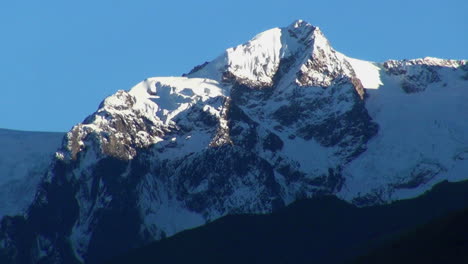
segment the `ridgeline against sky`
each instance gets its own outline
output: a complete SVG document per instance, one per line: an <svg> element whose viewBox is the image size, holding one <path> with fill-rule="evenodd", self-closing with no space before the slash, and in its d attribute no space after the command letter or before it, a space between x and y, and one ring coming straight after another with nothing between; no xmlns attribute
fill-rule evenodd
<svg viewBox="0 0 468 264"><path fill-rule="evenodd" d="M0 30L2 37L0 44L0 83L2 94L0 98L0 127L25 130L66 131L86 117L102 99L120 89L127 89L145 78L153 76L178 76L200 63L212 59L225 49L243 42L266 29L287 24L296 19L304 19L320 27L337 50L356 58L381 62L390 59L417 58L427 56L458 59L468 59L468 41L466 12L468 5L466 1L447 0L442 4L438 1L324 1L295 1L293 5L283 1L182 1L174 2L134 1L130 2L110 0L69 3L57 0L44 2L30 1L0 3Z"/></svg>

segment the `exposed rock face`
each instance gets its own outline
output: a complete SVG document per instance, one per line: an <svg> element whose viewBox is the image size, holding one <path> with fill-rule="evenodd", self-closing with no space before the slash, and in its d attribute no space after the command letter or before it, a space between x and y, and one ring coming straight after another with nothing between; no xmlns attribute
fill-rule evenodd
<svg viewBox="0 0 468 264"><path fill-rule="evenodd" d="M197 67L183 77L149 78L128 91L120 91L104 100L97 111L68 133L27 214L3 219L0 231L0 260L16 263L100 263L114 254L233 213L263 213L270 212L300 198L326 194L334 194L360 205L384 203L399 198L396 194L401 189L413 190L413 196L420 194L438 181L448 178L444 173L449 171L445 162L412 162L407 172L398 174L403 165L389 163L397 173L385 179L370 173L358 174L348 168L370 168L363 156L378 151L379 144L388 148L387 135L391 135L395 129L382 130L380 113L386 111L387 103L381 107L378 94L368 94L369 77L358 73L364 68L377 68L375 79L381 80L380 73L391 82L407 80L423 92L428 83L444 79L439 76L448 68L456 70L466 62L441 61L435 66L424 60L387 62L381 65L357 61L335 51L318 28L300 20L287 27L273 29L260 34L247 43L228 50L213 61ZM357 179L361 177L372 188L362 189ZM465 155L457 154L456 164L463 164ZM383 166L381 170L373 168L378 173L390 170Z"/></svg>
<svg viewBox="0 0 468 264"><path fill-rule="evenodd" d="M415 188L430 181L440 173L447 170L440 165L441 164L435 163L423 162L418 164L411 170L410 177L401 179L402 181L401 183L394 185L394 188L403 189L401 188L408 189Z"/></svg>
<svg viewBox="0 0 468 264"><path fill-rule="evenodd" d="M100 109L94 114L89 117L81 124L76 125L67 135L68 142L67 149L74 160L78 154L87 145L99 144L104 154L122 159L132 159L137 153L137 149L147 147L152 144L156 143L158 139L170 130L170 126L166 126L158 124L156 118L148 115L146 111L156 112L155 109L146 109L139 107L136 103L138 99L126 91L118 91L117 93L108 98L100 105ZM85 141L91 141L86 145Z"/></svg>
<svg viewBox="0 0 468 264"><path fill-rule="evenodd" d="M392 60L386 61L383 65L384 68L388 73L399 77L401 81L401 86L406 93L414 93L424 91L429 84L436 83L441 81L438 70L445 68L450 68L455 69L465 64L465 61L445 60L427 57L423 59L418 59L398 61Z"/></svg>

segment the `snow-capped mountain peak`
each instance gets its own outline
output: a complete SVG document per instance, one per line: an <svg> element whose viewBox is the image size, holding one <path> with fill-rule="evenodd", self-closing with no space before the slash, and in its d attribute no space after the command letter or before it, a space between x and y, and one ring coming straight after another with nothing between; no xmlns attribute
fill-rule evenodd
<svg viewBox="0 0 468 264"><path fill-rule="evenodd" d="M273 82L273 78L278 68L280 61L280 51L282 47L281 36L281 29L277 28L273 28L258 35L249 42L227 50L227 67L226 72L232 74L239 81L246 83L251 83L257 86L271 86Z"/></svg>
<svg viewBox="0 0 468 264"><path fill-rule="evenodd" d="M22 256L34 264L40 261L99 263L116 252L146 243L233 213L261 213L270 212L301 198L327 194L335 195L361 206L390 202L397 199L417 196L441 180L463 180L468 170L468 122L456 114L467 112L467 91L468 69L466 61L443 60L432 58L374 63L350 58L334 50L319 28L299 20L286 27L267 30L245 43L229 49L212 61L198 66L182 77L162 77L148 78L127 91L119 91L104 100L98 110L68 132L63 145L53 161L27 214L19 221L8 218L0 231L0 252L25 252ZM27 243L17 242L11 232L19 230L32 230ZM119 239L115 238L115 229L119 231ZM16 225L31 225L24 228Z"/></svg>
<svg viewBox="0 0 468 264"><path fill-rule="evenodd" d="M332 84L332 80L340 76L355 77L354 71L345 56L335 51L319 28L301 20L297 20L289 26L282 28L274 28L261 33L246 43L227 49L225 53L211 62L198 66L186 76L190 77L207 78L213 79L221 83L239 83L255 88L269 87L273 85L286 87L295 84L302 86L315 86L326 87ZM281 81L283 75L290 75ZM363 96L363 91L359 91L360 95Z"/></svg>
<svg viewBox="0 0 468 264"><path fill-rule="evenodd" d="M284 35L288 35L293 38L297 42L301 43L304 45L308 45L312 43L315 39L319 39L323 42L320 44L329 44L328 42L319 28L312 25L305 21L301 20L297 20L288 26L282 29ZM286 40L284 44L289 44Z"/></svg>

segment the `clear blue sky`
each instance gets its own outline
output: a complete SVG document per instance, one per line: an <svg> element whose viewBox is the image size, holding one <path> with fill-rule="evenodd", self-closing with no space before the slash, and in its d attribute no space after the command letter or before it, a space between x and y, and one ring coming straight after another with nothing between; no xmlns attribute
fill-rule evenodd
<svg viewBox="0 0 468 264"><path fill-rule="evenodd" d="M302 0L296 1L261 1L251 0L221 1L194 0L187 1L131 0L83 0L79 1L57 0L0 1L0 128L48 131L66 131L96 110L99 103L107 96L120 89L128 89L145 78L155 76L179 75L190 70L193 66L212 59L229 47L245 42L258 33L270 28L285 26L298 18L320 27L335 48L351 57L375 61L431 56L445 58L468 59L468 0L425 1L415 0L374 1L369 0L323 1Z"/></svg>

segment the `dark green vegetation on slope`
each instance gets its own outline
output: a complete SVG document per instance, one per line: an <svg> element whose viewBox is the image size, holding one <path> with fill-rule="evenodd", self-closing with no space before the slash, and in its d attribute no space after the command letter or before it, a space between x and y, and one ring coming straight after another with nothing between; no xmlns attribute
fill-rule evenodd
<svg viewBox="0 0 468 264"><path fill-rule="evenodd" d="M418 228L386 243L382 246L363 256L357 259L354 264L371 264L375 263L386 264L394 263L405 264L423 263L427 264L434 263L468 263L468 208L436 220L428 224Z"/></svg>
<svg viewBox="0 0 468 264"><path fill-rule="evenodd" d="M468 180L457 183L442 182L425 194L415 199L399 201L388 205L359 208L331 196L299 201L273 214L267 215L233 215L222 218L207 225L180 233L174 236L132 251L109 262L113 264L124 263L328 263L345 263L359 256L367 253L371 249L403 233L460 209L468 208Z"/></svg>

